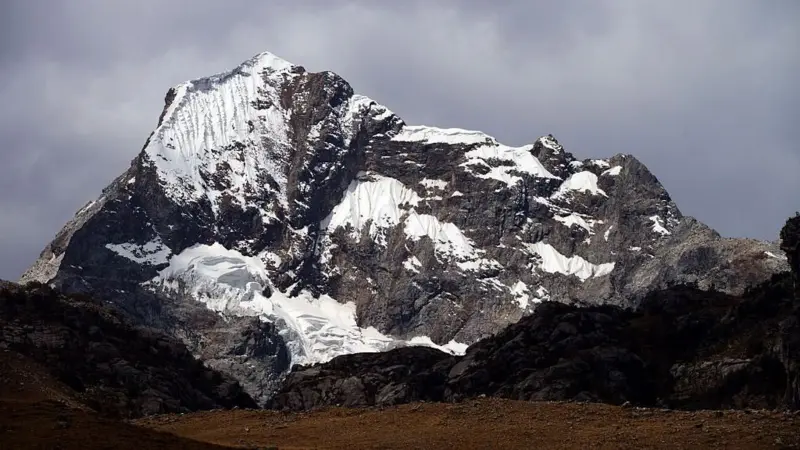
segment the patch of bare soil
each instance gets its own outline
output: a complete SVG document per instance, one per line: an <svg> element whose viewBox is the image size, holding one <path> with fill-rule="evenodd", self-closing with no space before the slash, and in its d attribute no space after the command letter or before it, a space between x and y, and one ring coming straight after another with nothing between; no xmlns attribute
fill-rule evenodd
<svg viewBox="0 0 800 450"><path fill-rule="evenodd" d="M18 353L7 350L0 350L0 397L0 401L33 402L51 400L64 404L76 409L88 409L74 398L73 391L62 383L52 377L45 368L31 359Z"/></svg>
<svg viewBox="0 0 800 450"><path fill-rule="evenodd" d="M168 433L138 427L128 423L103 418L96 413L73 409L61 403L49 400L34 402L21 402L2 400L0 404L0 450L33 449L114 449L131 450L154 449L186 449L209 450L223 448L212 444L197 442Z"/></svg>
<svg viewBox="0 0 800 450"><path fill-rule="evenodd" d="M314 448L339 449L465 449L598 448L677 449L720 448L730 449L800 448L800 416L790 413L763 411L715 411L683 412L667 410L630 408L598 404L524 402L486 398L457 404L435 403L419 403L387 408L332 408L302 413L240 410L203 412L184 415L166 415L137 420L135 424L156 430L172 432L179 436L222 445L250 448L303 449Z"/></svg>

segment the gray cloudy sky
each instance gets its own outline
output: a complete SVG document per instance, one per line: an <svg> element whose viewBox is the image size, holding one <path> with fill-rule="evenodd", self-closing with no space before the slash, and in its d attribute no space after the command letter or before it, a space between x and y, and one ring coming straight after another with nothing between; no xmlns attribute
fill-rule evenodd
<svg viewBox="0 0 800 450"><path fill-rule="evenodd" d="M726 235L774 239L784 219L800 207L796 196L800 188L800 0L580 1L408 1L114 0L1 0L0 9L0 278L15 279L74 212L127 167L156 123L167 89L176 83L229 69L265 49L311 70L332 70L345 77L358 91L388 106L408 122L483 130L507 144L522 145L550 132L578 157L601 157L620 152L635 154L659 177L684 213L695 216Z"/></svg>

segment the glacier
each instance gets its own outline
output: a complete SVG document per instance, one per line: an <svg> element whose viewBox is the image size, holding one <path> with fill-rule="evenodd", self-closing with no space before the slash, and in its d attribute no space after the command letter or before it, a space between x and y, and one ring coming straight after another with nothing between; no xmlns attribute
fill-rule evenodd
<svg viewBox="0 0 800 450"><path fill-rule="evenodd" d="M325 362L339 355L364 352L377 352L404 345L430 346L452 354L463 354L467 345L454 341L438 346L428 336L416 336L406 342L383 334L373 327L361 327L357 325L355 304L351 302L340 302L324 294L316 297L304 290L295 295L289 295L292 289L278 290L269 279L268 266L271 256L267 254L249 257L216 243L211 245L195 245L170 258L167 267L145 285L154 290L163 290L187 294L217 313L256 317L276 323L285 337L292 364L312 364Z"/></svg>

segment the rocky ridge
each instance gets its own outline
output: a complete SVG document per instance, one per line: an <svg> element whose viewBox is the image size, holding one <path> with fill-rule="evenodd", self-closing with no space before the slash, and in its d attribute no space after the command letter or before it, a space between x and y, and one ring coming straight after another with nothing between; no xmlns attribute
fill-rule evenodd
<svg viewBox="0 0 800 450"><path fill-rule="evenodd" d="M653 289L689 282L735 295L789 267L774 243L725 238L690 217L683 216L655 176L630 154L580 161L549 134L521 147L509 147L482 132L408 125L389 109L355 92L347 82L332 72L311 72L265 52L224 73L183 83L169 90L159 122L132 165L60 231L21 280L47 283L66 292L88 292L114 305L136 323L159 329L181 340L207 364L236 378L259 403L267 402L292 364L322 362L343 354L378 351L411 344L432 346L453 354L532 313L543 300L583 304L637 305Z"/></svg>
<svg viewBox="0 0 800 450"><path fill-rule="evenodd" d="M452 356L427 348L403 348L384 353L344 355L323 364L298 368L288 375L284 385L272 400L271 407L284 410L305 410L328 406L387 406L421 401L452 402L487 396L518 400L598 402L678 409L800 409L800 302L793 292L791 275L780 275L741 297L680 286L650 294L636 312L610 305L581 307L553 302L543 303L536 311L501 332L470 347L464 356Z"/></svg>

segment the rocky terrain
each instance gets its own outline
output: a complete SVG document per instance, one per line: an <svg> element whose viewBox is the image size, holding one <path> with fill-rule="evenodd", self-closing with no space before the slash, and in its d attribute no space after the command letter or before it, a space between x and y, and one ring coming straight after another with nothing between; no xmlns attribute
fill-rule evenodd
<svg viewBox="0 0 800 450"><path fill-rule="evenodd" d="M129 418L158 413L198 411L206 409L257 406L236 381L206 366L191 354L182 343L159 332L131 326L118 312L88 297L76 295L63 295L46 286L33 284L25 287L3 282L0 286L0 354L3 360L0 376L4 397L19 397L55 401L73 408L99 413L108 418Z"/></svg>
<svg viewBox="0 0 800 450"><path fill-rule="evenodd" d="M523 448L692 448L763 449L800 448L800 414L771 408L786 401L778 387L791 385L778 375L755 386L734 371L726 391L710 402L698 392L707 392L706 383L715 379L700 364L698 382L683 394L696 395L694 405L757 406L759 409L684 412L663 408L641 408L627 403L620 406L581 402L523 402L480 396L471 399L453 397L452 402L415 402L403 405L351 408L328 407L298 412L245 409L216 409L186 414L186 411L233 404L254 407L252 400L242 398L238 390L208 380L220 379L208 370L180 355L187 355L177 341L165 352L161 343L172 341L122 325L118 316L102 305L83 297L59 295L43 285L24 288L4 283L0 296L3 340L0 348L0 448L29 449L246 449L441 448L443 449ZM395 402L442 398L443 379L438 368L456 358L431 348L403 348L381 354L341 356L322 366L331 386L337 386L331 365L366 356L378 357L389 367L380 373L350 378L351 404L363 403L364 393L353 389L353 378L361 378L363 386L391 378L397 383L383 394L393 390ZM786 304L777 302L771 313L767 310L753 315L734 313L732 331L752 330L743 341L731 346L730 354L758 352L758 344L777 344L768 337L776 328L798 336L787 326ZM703 330L714 315L683 315L686 307L680 300L689 290L673 293L678 299L663 309L671 311L673 321L662 321L664 326L683 324L680 332L662 328L651 337L687 337L690 349L713 352L719 347L694 344L687 329ZM581 376L570 370L553 370L549 380L557 397L576 385ZM604 377L597 373L597 383L584 384L585 392L602 392L596 387L607 384L612 390L623 384L613 372ZM566 318L554 309L557 326L547 326L546 332L565 331L565 323L586 323L597 313L596 307L583 316L583 322ZM497 390L498 381L466 374L472 370L469 367L459 379L486 383L486 390ZM514 345L495 339L484 347L499 356L501 347ZM537 311L538 320L546 320L548 306L574 310L572 306L546 304ZM728 308L729 297L722 296L703 308ZM116 354L111 364L114 374L103 369L103 355ZM645 314L638 319L638 327L657 323ZM525 353L518 347L512 366L523 363ZM785 292L785 277L774 284L779 292ZM303 369L293 372L292 382L309 371ZM148 415L159 411L181 411L179 414ZM751 364L747 374L758 370L758 363ZM221 398L213 393L224 391L233 394ZM135 420L121 420L122 417L149 416ZM575 361L566 358L562 367L569 367ZM366 362L352 368L363 372ZM749 341L759 336L769 338L763 341ZM738 306L747 311L758 305ZM417 396L397 395L404 390ZM534 361L530 373L538 371ZM791 350L791 341L782 343Z"/></svg>
<svg viewBox="0 0 800 450"><path fill-rule="evenodd" d="M259 449L350 448L671 448L781 449L800 448L800 306L797 280L800 270L800 216L791 218L781 232L781 243L793 272L782 273L738 296L678 285L647 295L634 310L611 305L578 306L546 301L531 315L468 348L462 357L424 346L404 347L385 352L346 355L309 367L295 367L271 405L275 410L255 410L256 403L235 383L194 359L181 343L159 333L130 325L120 312L86 296L62 294L45 285L0 283L0 442L3 448Z"/></svg>
<svg viewBox="0 0 800 450"><path fill-rule="evenodd" d="M637 312L613 306L578 307L551 302L542 304L534 313L501 332L470 347L464 356L453 356L426 348L403 348L380 354L357 354L337 357L328 363L295 369L273 401L274 407L295 410L334 405L389 405L421 400L452 401L485 395L524 400L574 400L682 408L800 408L800 303L789 295L792 284L789 276L777 276L763 287L742 297L704 292L688 287L676 287L650 295Z"/></svg>
<svg viewBox="0 0 800 450"><path fill-rule="evenodd" d="M685 283L736 295L789 267L775 244L744 239L726 239L693 218L684 216L655 176L632 155L616 154L600 142L595 150L614 155L604 159L580 159L543 130L519 146L508 146L481 132L410 125L384 106L359 94L334 72L312 72L265 52L227 72L182 83L169 90L157 126L129 167L65 226L21 279L49 284L68 293L88 293L122 311L133 323L155 328L179 340L208 365L235 378L261 404L267 403L292 365L322 362L340 355L386 350L405 345L436 347L454 355L533 312L542 301L635 306L652 290Z"/></svg>
<svg viewBox="0 0 800 450"><path fill-rule="evenodd" d="M452 356L426 348L403 348L380 354L360 354L340 356L325 364L297 368L289 375L281 391L273 399L274 408L300 410L333 405L357 406L370 405L384 406L417 401L455 401L482 396L492 396L522 400L559 400L588 401L688 409L757 408L800 410L800 301L796 289L799 272L796 255L800 244L800 216L789 220L781 233L784 247L792 262L793 272L783 273L739 296L687 286L677 286L649 294L635 310L609 305L582 307L554 302L542 303L535 312L500 332L469 347L464 356Z"/></svg>
<svg viewBox="0 0 800 450"><path fill-rule="evenodd" d="M578 307L551 302L545 303L533 314L501 332L470 347L464 356L452 356L426 348L403 348L380 354L357 354L337 357L328 363L295 369L272 402L275 407L296 410L333 405L389 405L414 401L452 401L484 395L523 400L574 400L682 408L800 408L799 305L797 301L763 296L744 300L724 294L711 294L680 286L648 296L646 305L636 313L613 306ZM786 286L786 278L778 276L774 283Z"/></svg>
<svg viewBox="0 0 800 450"><path fill-rule="evenodd" d="M158 416L139 420L135 424L207 442L244 448L309 449L527 449L536 448L559 449L800 449L800 416L790 413L758 410L738 411L705 411L689 412L660 409L630 408L599 404L542 402L524 402L485 398L456 403L419 403L381 408L328 408L311 412L286 414L267 411L204 412L180 416Z"/></svg>

